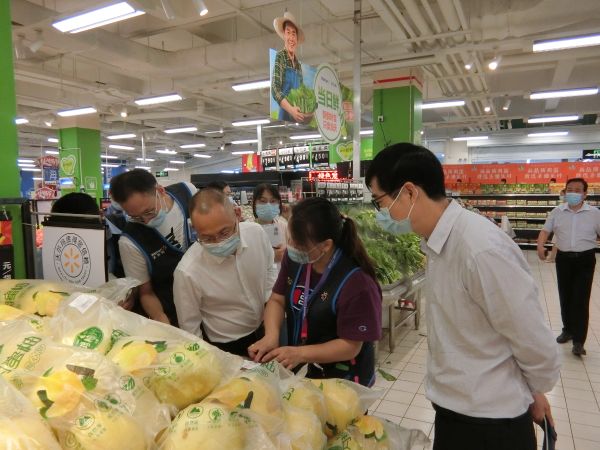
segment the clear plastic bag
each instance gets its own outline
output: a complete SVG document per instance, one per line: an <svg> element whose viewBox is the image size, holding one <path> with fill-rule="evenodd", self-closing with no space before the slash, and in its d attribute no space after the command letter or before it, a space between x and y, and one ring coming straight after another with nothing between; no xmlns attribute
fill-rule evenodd
<svg viewBox="0 0 600 450"><path fill-rule="evenodd" d="M311 410L293 407L284 402L285 424L285 429L284 434L288 436L289 442L289 448L292 450L322 450L327 442L327 438L324 433L322 424L320 420Z"/></svg>
<svg viewBox="0 0 600 450"><path fill-rule="evenodd" d="M289 406L309 411L317 417L324 428L327 418L327 412L324 394L322 390L315 386L309 379L301 378L297 378L288 383L282 384L283 396L284 404L288 404Z"/></svg>
<svg viewBox="0 0 600 450"><path fill-rule="evenodd" d="M0 448L6 450L60 450L60 447L50 427L23 395L0 376Z"/></svg>
<svg viewBox="0 0 600 450"><path fill-rule="evenodd" d="M125 336L117 340L107 357L147 386L162 403L172 405L175 409L174 413L190 405L201 401L225 380L229 379L236 373L240 366L238 358L222 351L199 339L190 340L176 339L165 339L146 335L144 336Z"/></svg>
<svg viewBox="0 0 600 450"><path fill-rule="evenodd" d="M206 398L207 401L219 402L229 408L238 408L250 410L249 416L255 419L274 441L284 428L284 416L280 385L280 365L273 361L268 363L258 365L249 370L242 371L226 383L221 385Z"/></svg>
<svg viewBox="0 0 600 450"><path fill-rule="evenodd" d="M52 341L49 337L38 334L24 321L15 320L0 327L0 374L19 390L48 422L57 435L62 446L69 448L81 447L87 450L119 450L123 448L123 439L127 437L127 448L131 450L145 450L153 447L154 439L158 433L169 425L170 419L168 408L157 401L153 394L101 354L87 350L62 345Z"/></svg>
<svg viewBox="0 0 600 450"><path fill-rule="evenodd" d="M427 437L421 430L411 429L407 429L384 419L373 416L365 416L358 419L349 427L329 442L327 450L340 450L344 449L353 450L411 450L415 446L420 449L428 447L430 441Z"/></svg>
<svg viewBox="0 0 600 450"><path fill-rule="evenodd" d="M72 294L76 292L94 293L109 299L117 304L125 300L132 288L139 285L139 281L129 278L124 278L110 281L96 288L90 288L71 284L32 279L10 280L0 280L0 303L17 308L28 314L36 314L42 316L54 316L60 304Z"/></svg>
<svg viewBox="0 0 600 450"><path fill-rule="evenodd" d="M160 441L160 450L187 450L191 449L214 450L275 450L275 448L260 426L245 414L238 409L227 407L220 403L211 401L206 401L196 404L190 405L176 416L168 430L163 434Z"/></svg>
<svg viewBox="0 0 600 450"><path fill-rule="evenodd" d="M356 419L362 416L371 404L381 396L378 391L344 379L312 379L313 384L319 388L324 394L327 411L326 427L325 431L328 437L332 437L344 430Z"/></svg>

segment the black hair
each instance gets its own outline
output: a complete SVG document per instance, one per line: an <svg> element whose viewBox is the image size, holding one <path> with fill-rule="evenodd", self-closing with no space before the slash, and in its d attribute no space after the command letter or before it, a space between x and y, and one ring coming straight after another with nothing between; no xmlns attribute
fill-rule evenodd
<svg viewBox="0 0 600 450"><path fill-rule="evenodd" d="M277 187L271 184L263 183L256 186L253 192L252 207L254 217L257 217L256 210L256 203L258 199L262 196L263 192L267 191L270 192L273 197L279 202L280 210L281 212L282 208L282 201L281 196Z"/></svg>
<svg viewBox="0 0 600 450"><path fill-rule="evenodd" d="M371 163L366 174L366 183L370 187L375 177L381 190L388 194L396 193L407 182L411 182L423 189L427 196L433 200L439 200L445 198L444 175L442 165L434 153L424 147L408 143L399 143L389 146L377 154Z"/></svg>
<svg viewBox="0 0 600 450"><path fill-rule="evenodd" d="M214 189L223 192L224 190L228 185L226 182L222 181L211 181L204 187L207 188Z"/></svg>
<svg viewBox="0 0 600 450"><path fill-rule="evenodd" d="M501 180L501 182L506 184L507 183L507 179L505 178L501 178L500 182Z"/></svg>
<svg viewBox="0 0 600 450"><path fill-rule="evenodd" d="M565 189L567 188L570 183L578 182L583 184L584 189L584 193L588 191L588 184L586 180L582 178L572 178L566 181Z"/></svg>
<svg viewBox="0 0 600 450"><path fill-rule="evenodd" d="M144 169L133 169L129 171L122 173L111 179L110 188L112 199L121 205L127 201L132 194L139 193L152 193L156 188L157 182L154 176Z"/></svg>
<svg viewBox="0 0 600 450"><path fill-rule="evenodd" d="M89 194L84 193L75 192L63 196L55 201L50 212L57 213L87 214L92 215L100 215L100 210L98 204Z"/></svg>
<svg viewBox="0 0 600 450"><path fill-rule="evenodd" d="M367 253L363 243L358 235L357 228L353 220L347 217L342 217L337 207L328 200L320 197L311 197L300 201L293 208L289 224L289 228L293 242L305 246L310 242L317 243L332 239L335 246L341 249L345 255L353 259L356 264L368 275L376 281L376 276L373 262Z"/></svg>
<svg viewBox="0 0 600 450"><path fill-rule="evenodd" d="M551 178L550 181L550 183L556 183L556 178Z"/></svg>
<svg viewBox="0 0 600 450"><path fill-rule="evenodd" d="M51 210L52 213L73 214L83 214L100 216L101 212L96 200L88 194L84 193L74 192L65 195L56 200L53 204ZM101 217L95 218L70 217L64 216L58 216L50 215L47 220L53 223L99 223Z"/></svg>

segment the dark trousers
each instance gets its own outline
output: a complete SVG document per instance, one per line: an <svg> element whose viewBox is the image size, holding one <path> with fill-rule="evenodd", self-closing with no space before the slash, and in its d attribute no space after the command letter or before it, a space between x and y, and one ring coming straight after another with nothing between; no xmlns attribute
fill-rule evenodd
<svg viewBox="0 0 600 450"><path fill-rule="evenodd" d="M248 335L231 342L222 343L210 341L203 331L204 340L218 348L226 352L234 354L239 356L249 358L248 347L264 337L264 328L262 323L258 329Z"/></svg>
<svg viewBox="0 0 600 450"><path fill-rule="evenodd" d="M435 433L433 450L536 450L537 446L533 421L529 411L521 416L515 418L501 419L475 418L456 413L433 404L436 411L435 424Z"/></svg>
<svg viewBox="0 0 600 450"><path fill-rule="evenodd" d="M557 252L556 261L556 269L563 327L563 331L573 335L573 342L584 344L587 336L589 317L589 304L596 261L594 249L586 252Z"/></svg>

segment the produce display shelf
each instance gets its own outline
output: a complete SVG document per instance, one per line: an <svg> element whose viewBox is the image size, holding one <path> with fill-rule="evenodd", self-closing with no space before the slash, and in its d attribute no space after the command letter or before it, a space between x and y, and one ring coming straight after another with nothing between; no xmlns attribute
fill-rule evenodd
<svg viewBox="0 0 600 450"><path fill-rule="evenodd" d="M389 330L388 343L390 351L394 351L395 347L396 330L414 317L415 329L419 329L420 313L420 302L425 280L425 271L423 270L406 279L402 282L392 285L387 286L394 286L386 290L382 287L383 308L387 308L388 314L388 325L387 329ZM401 301L409 301L414 306L408 309L399 306ZM400 311L398 320L394 319Z"/></svg>
<svg viewBox="0 0 600 450"><path fill-rule="evenodd" d="M547 219L547 217L509 217L507 216L509 220L533 220L546 221ZM501 220L502 218L502 216L494 216L493 218L496 220Z"/></svg>
<svg viewBox="0 0 600 450"><path fill-rule="evenodd" d="M542 230L542 228L527 228L517 227L513 227L513 230L530 231L538 231L538 232Z"/></svg>

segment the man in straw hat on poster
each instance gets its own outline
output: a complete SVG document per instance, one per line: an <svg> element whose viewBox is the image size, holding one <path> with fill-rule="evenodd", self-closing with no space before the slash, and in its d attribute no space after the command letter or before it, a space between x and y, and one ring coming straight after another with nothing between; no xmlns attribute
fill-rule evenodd
<svg viewBox="0 0 600 450"><path fill-rule="evenodd" d="M280 50L276 55L275 64L273 72L271 89L273 97L280 107L278 119L293 122L305 123L309 117L303 114L298 106L292 106L286 98L292 89L296 89L302 86L303 82L302 68L301 64L296 55L297 45L304 43L304 34L298 23L293 15L286 11L282 17L279 17L274 20L274 28L277 33L284 41L284 49Z"/></svg>

